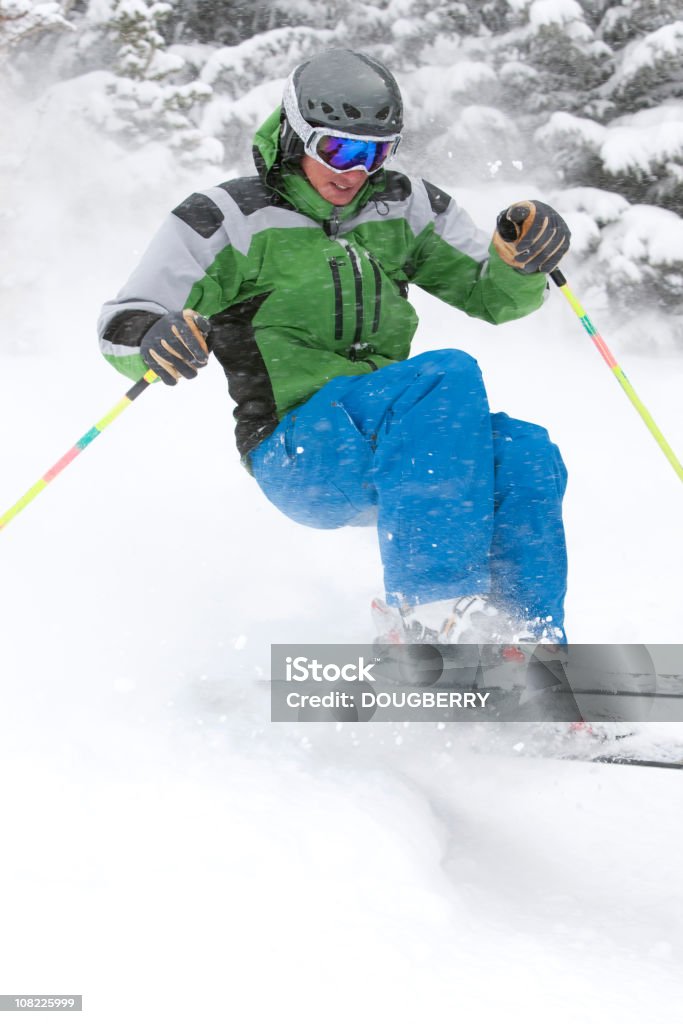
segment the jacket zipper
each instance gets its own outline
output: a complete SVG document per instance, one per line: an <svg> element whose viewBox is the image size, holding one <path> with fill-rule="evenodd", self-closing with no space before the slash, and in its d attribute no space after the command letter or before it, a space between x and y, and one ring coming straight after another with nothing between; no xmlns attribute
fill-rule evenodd
<svg viewBox="0 0 683 1024"><path fill-rule="evenodd" d="M372 328L372 333L377 333L380 325L382 292L382 281L380 268L376 258L368 251L367 255L373 269L375 288L375 295L374 312Z"/></svg>
<svg viewBox="0 0 683 1024"><path fill-rule="evenodd" d="M332 239L336 241L340 226L340 219L338 210L335 208L331 217L326 221L324 226L326 234Z"/></svg>
<svg viewBox="0 0 683 1024"><path fill-rule="evenodd" d="M334 318L334 334L335 340L340 340L343 336L343 300L339 267L336 258L330 258L328 261L332 275L334 290L335 307Z"/></svg>
<svg viewBox="0 0 683 1024"><path fill-rule="evenodd" d="M339 239L340 244L345 248L348 253L350 260L354 279L356 323L352 345L352 351L355 350L356 356L363 328L363 295L362 272L358 255L352 246L343 239Z"/></svg>

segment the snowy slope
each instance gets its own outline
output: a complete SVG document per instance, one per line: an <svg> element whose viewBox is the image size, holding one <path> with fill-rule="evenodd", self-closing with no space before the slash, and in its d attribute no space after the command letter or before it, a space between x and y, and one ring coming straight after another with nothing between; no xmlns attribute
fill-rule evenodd
<svg viewBox="0 0 683 1024"><path fill-rule="evenodd" d="M231 680L221 701L158 669L146 672L135 688L104 673L34 676L28 657L21 695L3 715L3 820L13 826L2 853L4 919L1 946L4 986L17 991L84 991L90 1020L315 1021L440 1019L446 1013L479 1021L619 1022L665 1021L680 1003L681 885L677 851L682 839L681 790L675 773L468 756L443 729L374 730L357 736L318 725L313 735L266 725L267 693Z"/></svg>
<svg viewBox="0 0 683 1024"><path fill-rule="evenodd" d="M459 731L417 726L358 729L269 725L267 681L270 642L367 640L369 600L382 586L372 531L308 532L278 515L237 463L225 383L216 365L191 384L150 390L2 534L0 776L1 975L3 992L82 992L91 1021L313 1021L455 1019L541 1023L670 1021L682 999L683 889L678 861L683 832L679 774L473 755ZM414 296L423 317L417 348L459 344L480 359L494 407L545 423L563 451L572 476L566 504L572 570L567 627L574 642L679 642L680 485L558 294L533 319L496 329L471 322L426 297ZM93 326L99 306L118 286L161 215L184 194L160 162L158 187L145 207L134 181L100 165L94 153L75 175L31 171L29 199L16 200L7 236L13 263L3 273L3 347L0 363L1 504L4 509L117 400L127 385L98 357ZM675 448L682 450L680 357L627 354L622 362ZM484 224L501 206L495 193L468 196Z"/></svg>

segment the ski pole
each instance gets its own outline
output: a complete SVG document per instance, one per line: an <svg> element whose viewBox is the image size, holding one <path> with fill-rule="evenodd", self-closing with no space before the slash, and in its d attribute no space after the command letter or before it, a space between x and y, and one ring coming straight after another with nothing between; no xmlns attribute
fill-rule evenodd
<svg viewBox="0 0 683 1024"><path fill-rule="evenodd" d="M150 369L130 388L119 402L101 419L93 426L9 509L0 518L0 531L17 515L69 464L114 420L151 384L158 379L157 373Z"/></svg>
<svg viewBox="0 0 683 1024"><path fill-rule="evenodd" d="M638 396L626 375L619 365L604 340L595 327L579 301L570 289L563 274L558 268L550 273L550 277L563 293L607 364L634 406L681 481L683 481L683 467L649 412Z"/></svg>

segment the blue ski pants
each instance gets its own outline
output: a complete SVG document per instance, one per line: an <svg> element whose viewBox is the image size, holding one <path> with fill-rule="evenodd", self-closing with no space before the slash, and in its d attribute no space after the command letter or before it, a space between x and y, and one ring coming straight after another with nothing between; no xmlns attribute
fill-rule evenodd
<svg viewBox="0 0 683 1024"><path fill-rule="evenodd" d="M478 363L463 351L447 349L425 353L366 375L333 379L302 405L285 416L275 431L250 454L253 475L268 499L295 522L322 529L376 523L389 605L414 604L478 593L490 594L494 601L529 618L552 615L553 625L562 628L566 577L566 553L561 508L567 474L559 452L544 428L500 413L491 414Z"/></svg>

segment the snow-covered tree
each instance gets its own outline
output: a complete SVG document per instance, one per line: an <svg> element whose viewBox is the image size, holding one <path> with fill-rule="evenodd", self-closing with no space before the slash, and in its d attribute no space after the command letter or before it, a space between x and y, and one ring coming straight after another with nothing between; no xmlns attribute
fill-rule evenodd
<svg viewBox="0 0 683 1024"><path fill-rule="evenodd" d="M309 0L158 0L78 0L67 14L76 31L42 62L67 79L90 71L83 112L109 136L141 146L151 143L167 147L176 162L217 161L221 142L234 170L249 173L252 131L280 101L283 79L294 65L327 46L347 46L371 53L394 69L404 91L407 130L401 156L401 166L452 185L500 180L533 180L569 217L575 232L576 273L610 278L604 294L618 295L621 308L637 308L648 294L659 307L674 308L683 295L683 268L676 245L667 253L663 238L678 238L683 210L683 11L680 0ZM0 20L0 39L13 40L14 67L35 65L35 40L66 17L66 8L23 0L0 0L0 13L17 11L16 25ZM642 243L649 210L657 245Z"/></svg>
<svg viewBox="0 0 683 1024"><path fill-rule="evenodd" d="M118 136L139 144L157 140L166 141L181 163L219 162L222 156L220 145L216 140L206 136L198 127L202 107L212 96L212 86L193 77L183 57L170 51L161 30L162 25L172 12L172 4L143 0L115 0L109 16L103 26L116 46L113 74L106 87L113 116L108 116L106 123Z"/></svg>
<svg viewBox="0 0 683 1024"><path fill-rule="evenodd" d="M537 77L531 89L505 92L508 103L531 112L545 112L558 109L571 110L580 109L588 92L601 84L611 72L611 52L608 46L597 37L584 8L577 0L532 0L528 3L514 5L516 27L495 41L497 60L505 64L512 58L536 72Z"/></svg>
<svg viewBox="0 0 683 1024"><path fill-rule="evenodd" d="M581 116L569 117L565 111L555 112L537 137L549 150L558 173L569 184L595 185L620 191L633 202L647 202L665 206L678 213L683 213L683 20L662 23L674 4L638 3L611 6L605 13L600 26L601 36L612 45L611 74L600 86L586 91Z"/></svg>
<svg viewBox="0 0 683 1024"><path fill-rule="evenodd" d="M169 75L182 69L183 60L167 52L164 38L160 31L161 23L168 17L172 10L171 4L144 0L115 0L107 26L120 45L116 56L116 70L120 75L139 81L161 80Z"/></svg>
<svg viewBox="0 0 683 1024"><path fill-rule="evenodd" d="M643 323L634 317L648 306L680 311L683 294L683 264L679 245L683 208L683 27L680 3L651 0L611 3L605 0L491 0L481 5L462 5L471 19L464 30L444 20L437 37L421 49L413 69L403 71L409 125L418 125L415 147L407 147L417 169L425 173L448 162L454 182L505 176L512 182L532 168L535 179L567 214L575 233L573 269L580 283L602 281L602 295L643 331ZM575 209L576 191L593 197L587 209ZM648 222L652 224L652 245L645 242ZM674 329L683 339L683 320Z"/></svg>
<svg viewBox="0 0 683 1024"><path fill-rule="evenodd" d="M18 50L21 45L46 32L57 30L73 30L73 25L67 20L65 7L59 2L34 3L29 0L0 0L0 54L8 55L12 50Z"/></svg>

